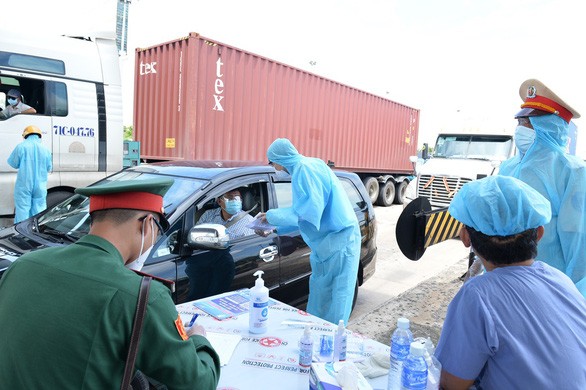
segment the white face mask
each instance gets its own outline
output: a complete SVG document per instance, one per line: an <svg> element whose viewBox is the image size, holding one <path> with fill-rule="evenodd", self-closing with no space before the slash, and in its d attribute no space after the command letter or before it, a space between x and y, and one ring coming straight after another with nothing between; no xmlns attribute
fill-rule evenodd
<svg viewBox="0 0 586 390"><path fill-rule="evenodd" d="M144 242L144 219L143 223L141 235L141 250L140 248L141 253L137 259L126 265L127 268L134 270L139 271L143 268L144 264L150 253L153 247L155 237L154 232L154 225L151 219L151 246L142 253Z"/></svg>
<svg viewBox="0 0 586 390"><path fill-rule="evenodd" d="M517 126L515 132L514 140L516 145L520 152L520 153L525 154L529 148L534 142L536 135L534 130L525 126Z"/></svg>

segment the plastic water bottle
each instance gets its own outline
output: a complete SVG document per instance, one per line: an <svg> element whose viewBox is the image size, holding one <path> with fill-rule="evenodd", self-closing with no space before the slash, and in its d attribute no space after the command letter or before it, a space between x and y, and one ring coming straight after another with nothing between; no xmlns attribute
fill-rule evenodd
<svg viewBox="0 0 586 390"><path fill-rule="evenodd" d="M347 336L345 330L344 321L339 319L338 327L336 332L334 336L334 357L333 361L346 361L347 341Z"/></svg>
<svg viewBox="0 0 586 390"><path fill-rule="evenodd" d="M394 332L391 338L390 366L388 380L388 390L399 390L401 383L401 375L403 362L409 353L411 343L413 342L413 335L409 329L410 323L407 318L399 318L397 321L397 328Z"/></svg>
<svg viewBox="0 0 586 390"><path fill-rule="evenodd" d="M401 390L426 390L428 373L428 366L424 356L426 351L425 346L421 343L417 341L411 343L409 355L408 355L403 364L401 379Z"/></svg>

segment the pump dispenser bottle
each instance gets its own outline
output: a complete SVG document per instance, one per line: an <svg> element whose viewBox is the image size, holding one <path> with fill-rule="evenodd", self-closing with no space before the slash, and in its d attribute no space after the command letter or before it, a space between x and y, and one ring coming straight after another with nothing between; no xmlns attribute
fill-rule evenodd
<svg viewBox="0 0 586 390"><path fill-rule="evenodd" d="M257 334L263 333L267 331L268 314L269 292L268 288L264 286L264 281L262 278L263 271L259 270L252 275L257 276L255 283L255 286L250 289L249 316L249 332Z"/></svg>
<svg viewBox="0 0 586 390"><path fill-rule="evenodd" d="M299 341L299 348L300 352L299 359L299 365L306 368L311 366L313 353L313 341L309 325L305 325L304 333L302 337Z"/></svg>

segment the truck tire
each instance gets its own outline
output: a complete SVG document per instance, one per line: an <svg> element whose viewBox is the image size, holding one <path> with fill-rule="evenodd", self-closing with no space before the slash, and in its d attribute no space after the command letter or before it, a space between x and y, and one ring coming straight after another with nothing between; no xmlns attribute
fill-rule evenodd
<svg viewBox="0 0 586 390"><path fill-rule="evenodd" d="M379 194L379 183L377 179L373 177L365 177L363 180L364 185L370 198L372 203L375 204L376 201Z"/></svg>
<svg viewBox="0 0 586 390"><path fill-rule="evenodd" d="M71 192L63 191L55 191L47 194L46 205L47 203L47 209L48 209L65 199L71 196L72 194Z"/></svg>
<svg viewBox="0 0 586 390"><path fill-rule="evenodd" d="M388 207L392 205L395 198L395 183L391 180L389 180L380 188L376 204L381 206Z"/></svg>
<svg viewBox="0 0 586 390"><path fill-rule="evenodd" d="M405 180L400 183L397 184L396 189L394 202L397 204L404 204L405 200L405 196L408 185L409 184L407 180Z"/></svg>

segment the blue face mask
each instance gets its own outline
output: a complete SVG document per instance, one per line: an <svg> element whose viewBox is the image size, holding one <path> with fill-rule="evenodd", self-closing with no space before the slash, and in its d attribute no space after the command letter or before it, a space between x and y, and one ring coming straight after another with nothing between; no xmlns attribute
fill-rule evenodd
<svg viewBox="0 0 586 390"><path fill-rule="evenodd" d="M517 126L515 133L514 140L516 145L520 152L520 153L525 154L529 148L534 142L536 135L534 130L525 126Z"/></svg>
<svg viewBox="0 0 586 390"><path fill-rule="evenodd" d="M14 105L13 106L17 104L17 99L9 98L8 97L7 101L10 105Z"/></svg>
<svg viewBox="0 0 586 390"><path fill-rule="evenodd" d="M238 213L242 210L242 202L240 199L228 200L224 199L225 206L225 210L228 214L233 215L237 214Z"/></svg>

